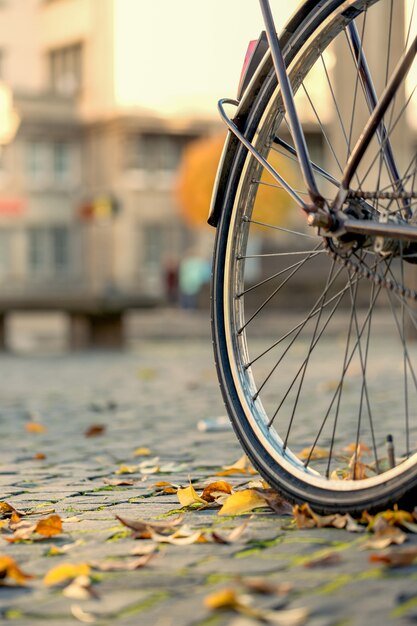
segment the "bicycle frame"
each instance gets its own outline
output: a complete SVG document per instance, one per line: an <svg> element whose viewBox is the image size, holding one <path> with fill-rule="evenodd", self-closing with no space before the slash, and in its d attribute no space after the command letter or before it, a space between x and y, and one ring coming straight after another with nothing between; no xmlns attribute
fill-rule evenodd
<svg viewBox="0 0 417 626"><path fill-rule="evenodd" d="M376 135L383 151L383 157L393 182L401 180L393 154L388 132L384 125L383 118L394 97L399 86L404 79L417 53L417 35L397 66L378 102L356 27L352 22L347 32L357 62L359 74L365 92L370 113L370 117L361 136L351 154L344 170L341 183L331 180L340 187L333 204L330 207L320 193L316 181L315 172L322 171L310 158L303 130L296 110L293 93L276 30L270 6L269 0L259 0L263 16L270 51L278 82L281 88L282 98L295 148L288 147L299 162L302 174L311 203L305 202L272 166L262 156L228 116L224 109L224 104L238 105L239 101L224 99L219 102L220 115L230 130L237 138L271 175L289 194L306 214L310 225L320 227L323 236L344 233L356 233L417 241L417 228L391 222L386 223L355 219L347 219L341 215L341 209L348 196L350 183L372 139ZM410 218L411 211L407 203L403 201L403 213ZM397 192L403 192L400 182L395 185Z"/></svg>

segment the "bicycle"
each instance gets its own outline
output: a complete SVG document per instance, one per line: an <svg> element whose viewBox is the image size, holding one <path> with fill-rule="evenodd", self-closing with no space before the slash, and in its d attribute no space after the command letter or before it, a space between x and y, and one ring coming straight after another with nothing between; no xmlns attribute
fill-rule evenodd
<svg viewBox="0 0 417 626"><path fill-rule="evenodd" d="M409 507L417 504L417 346L408 337L417 327L417 293L413 287L413 264L417 264L416 156L407 119L414 105L415 79L413 66L417 45L414 29L414 5L398 0L305 0L278 37L268 0L259 0L266 29L247 57L237 100L221 99L218 110L229 129L214 188L209 223L217 227L212 276L212 328L216 367L226 407L244 450L266 481L294 503L308 502L316 511L360 513L364 510L380 510L395 503ZM377 39L385 41L385 49L375 49ZM267 204L260 198L265 189L270 193ZM237 107L233 119L227 113L227 107ZM320 145L321 159L310 156ZM343 73L336 62L344 58Z"/></svg>

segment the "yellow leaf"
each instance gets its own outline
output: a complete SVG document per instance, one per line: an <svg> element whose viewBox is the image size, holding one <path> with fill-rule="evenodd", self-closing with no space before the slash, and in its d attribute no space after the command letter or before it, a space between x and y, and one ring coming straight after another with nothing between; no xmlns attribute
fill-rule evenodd
<svg viewBox="0 0 417 626"><path fill-rule="evenodd" d="M45 519L40 520L37 524L35 530L37 533L47 537L51 537L58 534L62 533L62 521L59 515L52 515Z"/></svg>
<svg viewBox="0 0 417 626"><path fill-rule="evenodd" d="M149 448L145 447L139 447L134 450L134 456L150 456L151 452Z"/></svg>
<svg viewBox="0 0 417 626"><path fill-rule="evenodd" d="M227 588L220 591L211 594L204 598L204 605L208 608L213 610L217 609L226 608L230 608L234 609L239 603L239 598L237 593L235 589Z"/></svg>
<svg viewBox="0 0 417 626"><path fill-rule="evenodd" d="M43 580L44 584L48 586L57 585L80 576L89 576L90 572L90 566L86 563L71 564L69 563L59 565L51 569L45 576Z"/></svg>
<svg viewBox="0 0 417 626"><path fill-rule="evenodd" d="M33 576L26 574L21 570L17 564L14 559L8 556L0 556L0 580L5 580L3 579L9 578L13 579L17 584L22 585L28 580L33 578Z"/></svg>
<svg viewBox="0 0 417 626"><path fill-rule="evenodd" d="M329 451L316 445L312 451L309 447L305 448L298 453L297 454L298 458L302 460L306 460L310 458L310 460L314 460L325 459L329 457Z"/></svg>
<svg viewBox="0 0 417 626"><path fill-rule="evenodd" d="M11 517L14 513L17 513L13 506L4 501L0 501L0 518L7 518Z"/></svg>
<svg viewBox="0 0 417 626"><path fill-rule="evenodd" d="M266 500L254 490L251 489L247 489L230 495L219 511L218 515L239 515L247 513L253 510L253 509L266 506Z"/></svg>
<svg viewBox="0 0 417 626"><path fill-rule="evenodd" d="M186 488L181 488L177 490L177 496L182 507L183 506L189 506L195 503L207 504L207 501L201 498L197 493L191 484Z"/></svg>
<svg viewBox="0 0 417 626"><path fill-rule="evenodd" d="M133 466L121 465L115 473L115 474L119 475L126 474L131 474L137 472L138 468L138 466Z"/></svg>
<svg viewBox="0 0 417 626"><path fill-rule="evenodd" d="M39 434L45 432L47 430L46 426L40 423L31 421L26 423L25 427L27 432L35 434Z"/></svg>

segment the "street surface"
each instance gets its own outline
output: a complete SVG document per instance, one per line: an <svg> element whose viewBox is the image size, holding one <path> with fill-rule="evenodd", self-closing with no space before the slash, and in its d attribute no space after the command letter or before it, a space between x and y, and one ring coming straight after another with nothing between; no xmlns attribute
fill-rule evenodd
<svg viewBox="0 0 417 626"><path fill-rule="evenodd" d="M135 320L137 330L147 325L147 334L136 338L125 352L74 354L63 353L6 355L0 356L0 428L1 446L0 469L1 499L26 515L21 519L33 522L57 513L63 520L63 532L51 537L33 536L23 541L11 543L7 519L0 531L0 556L12 556L24 573L34 576L19 587L9 575L0 588L0 614L3 622L19 626L71 626L82 623L122 626L248 626L261 623L255 612L266 610L270 623L321 626L406 624L417 622L417 564L389 569L382 563L368 560L373 551L363 548L369 535L330 528L300 530L291 525L292 519L265 509L250 516L220 517L216 508L185 510L184 522L193 531L200 530L210 540L213 530L223 537L247 520L248 526L235 543L222 544L211 541L186 545L157 544L154 556L142 568L129 570L128 564L139 558L153 540L133 539L131 530L120 524L116 517L164 521L175 519L177 513L167 514L181 508L174 488L187 487L191 478L198 493L209 481L224 480L242 489L255 476L242 474L220 478L215 473L239 459L241 452L232 432L199 432L197 421L225 414L215 374L208 331L200 317L177 327L176 337L165 341L155 330L155 319ZM68 590L71 580L47 587L42 578L59 564L88 564L91 573ZM255 613L238 607L215 611L205 605L204 598L226 588L250 597ZM262 586L281 585L282 594L256 593L245 585L246 579L262 579ZM103 571L103 563L121 564L118 571ZM406 547L417 545L417 535L409 534ZM183 329L194 329L189 340L184 339ZM29 423L40 424L39 432L29 427ZM286 615L282 610L307 609Z"/></svg>

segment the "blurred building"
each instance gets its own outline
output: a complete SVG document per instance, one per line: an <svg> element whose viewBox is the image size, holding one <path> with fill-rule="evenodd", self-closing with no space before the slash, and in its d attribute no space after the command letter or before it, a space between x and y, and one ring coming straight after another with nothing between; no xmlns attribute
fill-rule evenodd
<svg viewBox="0 0 417 626"><path fill-rule="evenodd" d="M187 245L190 235L178 216L172 195L173 177L184 147L191 139L216 131L217 120L181 116L163 117L137 107L123 108L117 101L117 54L124 34L116 29L118 0L0 0L0 107L12 99L12 128L17 114L20 123L14 138L8 145L5 131L0 156L0 282L3 297L41 298L53 292L57 296L123 293L155 298L163 296L166 264L177 258ZM135 81L135 65L151 63L151 50L148 58L130 58L131 81Z"/></svg>

